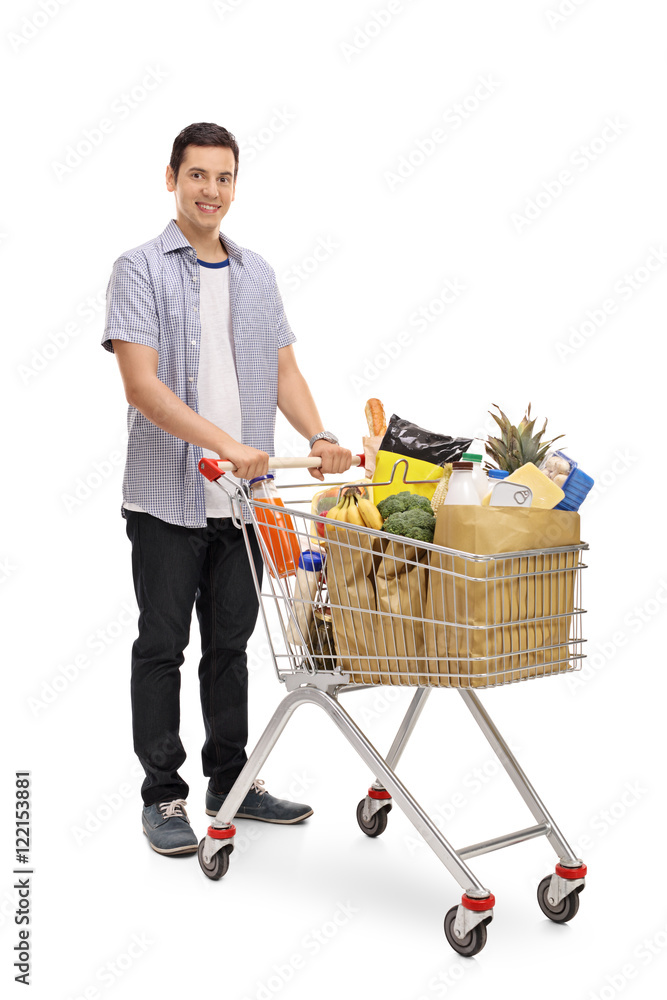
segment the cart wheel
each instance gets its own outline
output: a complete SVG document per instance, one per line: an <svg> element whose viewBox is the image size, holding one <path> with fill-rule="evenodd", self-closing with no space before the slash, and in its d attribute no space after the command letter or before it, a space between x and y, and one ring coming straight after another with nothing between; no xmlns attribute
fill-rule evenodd
<svg viewBox="0 0 667 1000"><path fill-rule="evenodd" d="M206 863L203 858L203 851L206 837L199 842L198 853L199 865L210 880L218 880L225 875L229 867L229 856L231 853L231 846L226 846L217 851L209 863Z"/></svg>
<svg viewBox="0 0 667 1000"><path fill-rule="evenodd" d="M551 874L542 880L538 886L537 895L539 905L543 913L550 919L555 922L564 922L568 921L574 917L578 911L579 905L579 894L585 886L582 885L578 886L555 906L550 903L548 899L548 893L551 880Z"/></svg>
<svg viewBox="0 0 667 1000"><path fill-rule="evenodd" d="M473 957L483 949L487 941L487 934L486 925L490 922L490 918L476 925L464 938L460 939L455 935L453 927L457 914L458 906L454 906L447 913L444 920L444 930L448 942L453 949L464 957Z"/></svg>
<svg viewBox="0 0 667 1000"><path fill-rule="evenodd" d="M356 813L358 823L362 831L369 837L376 837L382 834L386 828L387 824L387 815L391 808L391 804L385 806L373 814L371 818L368 822L363 819L363 811L365 803L365 798L359 802Z"/></svg>

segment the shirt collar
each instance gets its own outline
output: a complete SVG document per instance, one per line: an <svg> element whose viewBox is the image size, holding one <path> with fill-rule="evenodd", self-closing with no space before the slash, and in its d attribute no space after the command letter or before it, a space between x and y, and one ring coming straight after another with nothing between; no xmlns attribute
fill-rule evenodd
<svg viewBox="0 0 667 1000"><path fill-rule="evenodd" d="M164 254L179 249L188 248L192 249L191 245L174 219L171 219L161 235L161 240ZM241 248L224 234L220 232L220 238L229 256L234 258L239 264L243 265L243 252Z"/></svg>

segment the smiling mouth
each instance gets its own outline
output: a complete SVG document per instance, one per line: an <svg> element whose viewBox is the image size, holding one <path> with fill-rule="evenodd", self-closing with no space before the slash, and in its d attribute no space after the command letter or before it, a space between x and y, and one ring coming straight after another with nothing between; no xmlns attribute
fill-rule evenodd
<svg viewBox="0 0 667 1000"><path fill-rule="evenodd" d="M220 206L215 205L207 203L199 203L198 201L197 205L200 210L208 214L214 214L218 210Z"/></svg>

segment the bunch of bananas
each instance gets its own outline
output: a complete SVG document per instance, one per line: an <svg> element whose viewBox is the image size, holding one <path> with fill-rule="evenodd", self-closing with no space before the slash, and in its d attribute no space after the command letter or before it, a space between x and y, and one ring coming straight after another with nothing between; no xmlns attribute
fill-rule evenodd
<svg viewBox="0 0 667 1000"><path fill-rule="evenodd" d="M362 526L380 530L383 524L383 519L377 507L369 500L361 495L360 491L355 487L349 487L343 490L339 503L329 511L327 516L329 521L334 520L348 524Z"/></svg>

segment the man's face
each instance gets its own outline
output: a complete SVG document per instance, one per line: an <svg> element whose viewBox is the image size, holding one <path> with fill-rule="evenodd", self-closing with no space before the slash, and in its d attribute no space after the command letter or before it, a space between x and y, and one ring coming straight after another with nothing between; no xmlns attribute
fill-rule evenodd
<svg viewBox="0 0 667 1000"><path fill-rule="evenodd" d="M235 164L233 150L223 147L207 147L190 145L186 147L175 185L172 167L168 166L166 174L167 189L175 194L177 214L176 222L184 221L204 233L218 232L221 220L226 214L235 196L234 168Z"/></svg>

